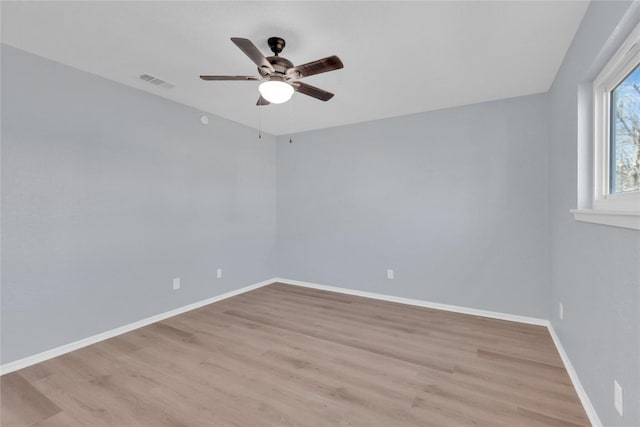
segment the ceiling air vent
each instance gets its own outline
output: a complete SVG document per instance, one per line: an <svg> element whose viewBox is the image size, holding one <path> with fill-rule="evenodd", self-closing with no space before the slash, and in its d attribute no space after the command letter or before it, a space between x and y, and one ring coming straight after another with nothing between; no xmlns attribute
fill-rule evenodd
<svg viewBox="0 0 640 427"><path fill-rule="evenodd" d="M175 85L171 83L154 76L146 73L139 76L140 79L148 82L152 84L160 87L169 88L173 88Z"/></svg>

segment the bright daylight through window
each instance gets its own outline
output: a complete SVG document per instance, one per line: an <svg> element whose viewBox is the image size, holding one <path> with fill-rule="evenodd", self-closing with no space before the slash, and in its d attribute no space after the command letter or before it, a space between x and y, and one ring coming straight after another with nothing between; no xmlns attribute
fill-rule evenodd
<svg viewBox="0 0 640 427"><path fill-rule="evenodd" d="M635 192L640 191L640 65L636 65L632 72L625 77L611 92L610 111L610 132L609 155L610 161L609 194Z"/></svg>

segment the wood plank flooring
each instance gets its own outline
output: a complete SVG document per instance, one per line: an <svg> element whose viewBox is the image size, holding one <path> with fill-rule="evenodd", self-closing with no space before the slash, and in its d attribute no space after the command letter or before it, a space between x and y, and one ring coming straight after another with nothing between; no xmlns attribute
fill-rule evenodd
<svg viewBox="0 0 640 427"><path fill-rule="evenodd" d="M22 426L380 426L584 426L590 424L546 328L405 305L280 284L273 284L166 320L1 377L1 426Z"/></svg>

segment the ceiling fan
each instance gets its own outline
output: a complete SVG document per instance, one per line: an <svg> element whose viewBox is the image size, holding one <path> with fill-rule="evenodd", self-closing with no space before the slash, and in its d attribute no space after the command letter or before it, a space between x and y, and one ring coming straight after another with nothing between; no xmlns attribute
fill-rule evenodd
<svg viewBox="0 0 640 427"><path fill-rule="evenodd" d="M286 58L279 56L285 46L285 40L279 37L272 37L268 39L268 44L275 56L265 57L250 40L243 38L231 38L232 42L238 46L257 66L259 76L231 76L201 75L200 79L208 81L262 81L259 87L260 96L256 104L259 106L283 103L289 100L295 91L323 101L327 101L332 98L334 94L308 84L299 81L299 79L313 75L343 68L343 64L337 56L332 56L296 66Z"/></svg>

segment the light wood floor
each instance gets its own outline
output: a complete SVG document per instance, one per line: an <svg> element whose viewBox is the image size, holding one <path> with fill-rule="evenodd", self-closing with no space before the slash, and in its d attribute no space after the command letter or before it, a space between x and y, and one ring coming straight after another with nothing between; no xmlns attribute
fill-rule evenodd
<svg viewBox="0 0 640 427"><path fill-rule="evenodd" d="M169 319L1 377L1 426L353 426L557 426L589 425L588 420L546 328L410 306L279 284L274 284Z"/></svg>

